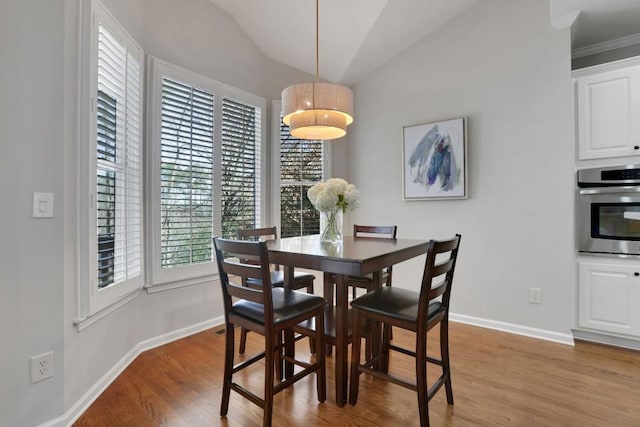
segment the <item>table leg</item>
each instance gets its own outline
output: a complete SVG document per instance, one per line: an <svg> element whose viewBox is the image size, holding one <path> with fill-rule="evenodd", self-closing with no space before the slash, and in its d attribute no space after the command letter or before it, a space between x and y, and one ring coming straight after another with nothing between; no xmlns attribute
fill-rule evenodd
<svg viewBox="0 0 640 427"><path fill-rule="evenodd" d="M347 399L347 357L348 345L347 341L348 335L348 289L344 282L344 276L340 275L336 275L336 338L335 361L336 404L340 407L345 406Z"/></svg>
<svg viewBox="0 0 640 427"><path fill-rule="evenodd" d="M334 275L331 273L324 272L323 277L323 297L327 302L327 306L332 308L333 313L334 301ZM331 356L332 352L332 345L327 343L325 346L326 347L325 352L325 356Z"/></svg>
<svg viewBox="0 0 640 427"><path fill-rule="evenodd" d="M371 335L371 345L370 343L371 354L375 355L379 354L380 350L381 342L381 326L378 322L372 329ZM382 287L382 271L375 271L372 276L372 283L374 291ZM384 370L384 367L380 365L380 361L374 364L374 368L380 370L380 369Z"/></svg>

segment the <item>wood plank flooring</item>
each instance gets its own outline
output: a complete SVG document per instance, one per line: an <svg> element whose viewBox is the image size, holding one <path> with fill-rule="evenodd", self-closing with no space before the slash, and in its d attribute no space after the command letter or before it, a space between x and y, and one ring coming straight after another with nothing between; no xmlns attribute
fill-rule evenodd
<svg viewBox="0 0 640 427"><path fill-rule="evenodd" d="M640 352L580 342L573 347L451 322L450 336L454 406L447 406L443 388L429 404L431 426L521 426L640 427ZM224 337L209 330L143 353L118 377L74 425L81 426L262 426L262 410L232 391L228 417L220 418L219 410L223 363ZM417 399L412 391L362 374L358 403L340 408L334 404L333 358L328 358L328 400L322 404L317 401L313 376L276 395L273 426L418 426ZM411 377L414 367L412 359L399 355L391 359L391 372ZM257 363L253 371L236 380L260 393L263 365ZM413 338L411 334L394 329L394 342L409 344ZM247 353L258 350L262 344L258 335L249 334ZM437 330L430 334L429 345L437 351ZM298 352L309 352L307 342L296 345ZM431 371L435 379L437 366Z"/></svg>

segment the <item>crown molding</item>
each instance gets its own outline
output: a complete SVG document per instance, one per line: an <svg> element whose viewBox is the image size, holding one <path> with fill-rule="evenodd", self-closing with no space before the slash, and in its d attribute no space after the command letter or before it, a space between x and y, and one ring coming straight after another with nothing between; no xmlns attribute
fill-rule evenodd
<svg viewBox="0 0 640 427"><path fill-rule="evenodd" d="M563 29L571 27L575 22L581 13L581 11L576 11L557 17L551 18L551 24L557 29Z"/></svg>
<svg viewBox="0 0 640 427"><path fill-rule="evenodd" d="M572 50L572 58L574 59L588 56L616 49L628 47L634 45L640 44L640 33L619 38L575 49Z"/></svg>

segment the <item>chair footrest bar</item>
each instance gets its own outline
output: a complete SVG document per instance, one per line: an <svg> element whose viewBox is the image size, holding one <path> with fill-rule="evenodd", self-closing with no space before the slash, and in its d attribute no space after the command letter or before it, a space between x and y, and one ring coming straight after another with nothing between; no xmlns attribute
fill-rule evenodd
<svg viewBox="0 0 640 427"><path fill-rule="evenodd" d="M390 351L391 350L393 350L415 358L416 357L416 353L413 351L391 344L389 346Z"/></svg>
<svg viewBox="0 0 640 427"><path fill-rule="evenodd" d="M261 352L253 356L249 359L240 362L233 367L232 373L235 373L256 362L264 358L265 356L265 352Z"/></svg>
<svg viewBox="0 0 640 427"><path fill-rule="evenodd" d="M230 388L231 389L260 407L264 407L264 400L253 393L236 383L231 383Z"/></svg>
<svg viewBox="0 0 640 427"><path fill-rule="evenodd" d="M320 364L315 364L306 369L301 371L295 374L291 377L284 380L281 383L274 385L274 394L278 393L293 383L302 378L320 369Z"/></svg>
<svg viewBox="0 0 640 427"><path fill-rule="evenodd" d="M429 356L427 356L427 361L434 364L441 366L442 366L442 361L439 359L434 358Z"/></svg>
<svg viewBox="0 0 640 427"><path fill-rule="evenodd" d="M439 377L429 389L427 393L427 401L430 401L431 399L436 393L445 383L445 376L447 375L443 375Z"/></svg>
<svg viewBox="0 0 640 427"><path fill-rule="evenodd" d="M358 368L359 371L368 373L378 378L380 378L401 386L417 392L417 387L415 383L408 382L408 381L398 377L388 374L383 373L377 370L370 368L366 366L360 365Z"/></svg>

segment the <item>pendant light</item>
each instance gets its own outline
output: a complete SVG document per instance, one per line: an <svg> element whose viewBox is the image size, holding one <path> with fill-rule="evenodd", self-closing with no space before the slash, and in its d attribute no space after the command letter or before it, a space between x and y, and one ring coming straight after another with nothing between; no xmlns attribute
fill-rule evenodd
<svg viewBox="0 0 640 427"><path fill-rule="evenodd" d="M319 81L319 0L316 0L316 73L314 82L291 85L283 90L282 96L283 121L289 128L292 136L299 139L316 140L328 140L343 137L346 133L346 129L353 121L353 91L348 87L332 83Z"/></svg>

